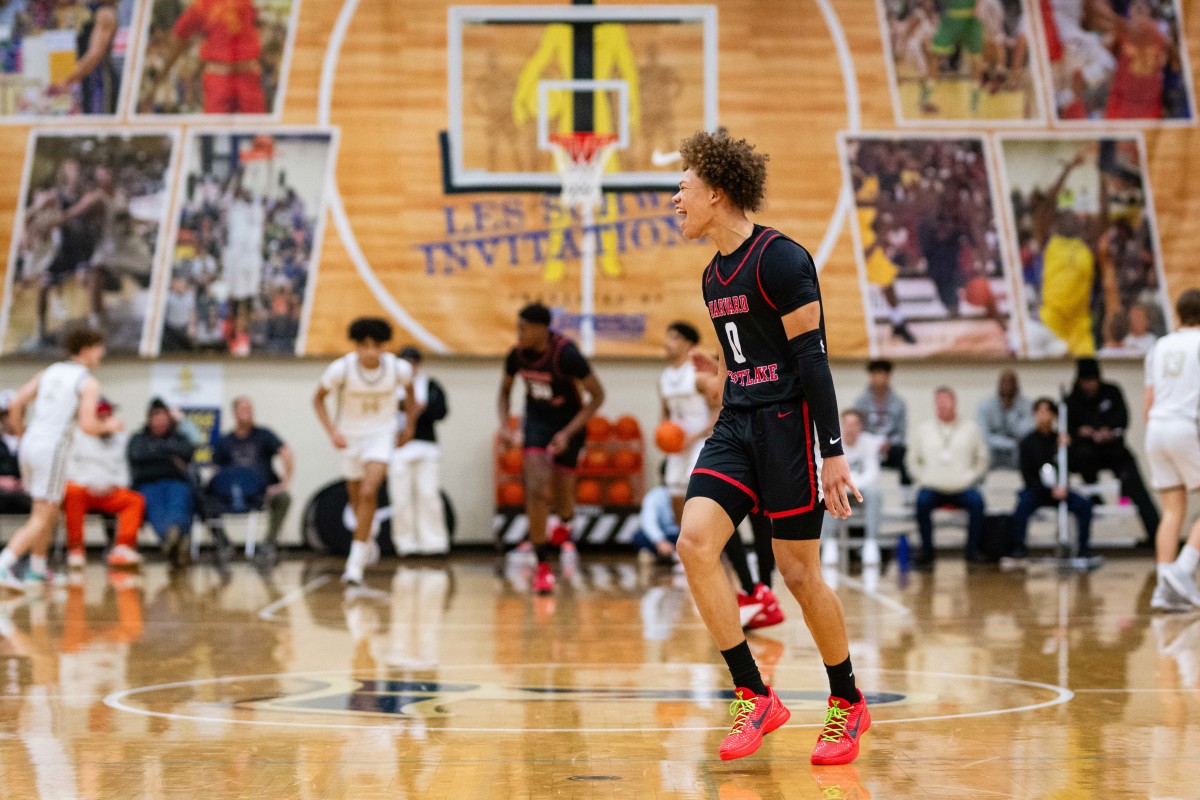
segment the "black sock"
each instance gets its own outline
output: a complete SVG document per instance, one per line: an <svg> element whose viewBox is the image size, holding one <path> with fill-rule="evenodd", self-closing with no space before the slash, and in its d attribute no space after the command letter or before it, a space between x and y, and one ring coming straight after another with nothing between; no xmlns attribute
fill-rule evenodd
<svg viewBox="0 0 1200 800"><path fill-rule="evenodd" d="M842 663L833 666L825 665L830 685L830 695L840 698L851 704L859 702L860 696L856 686L851 661L849 655Z"/></svg>
<svg viewBox="0 0 1200 800"><path fill-rule="evenodd" d="M726 544L724 550L725 554L729 560L736 574L744 592L748 595L752 595L756 586L749 568L745 546L736 530Z"/></svg>
<svg viewBox="0 0 1200 800"><path fill-rule="evenodd" d="M744 639L740 644L728 650L721 651L730 671L735 688L745 688L759 695L766 695L768 691L747 643Z"/></svg>
<svg viewBox="0 0 1200 800"><path fill-rule="evenodd" d="M534 548L537 561L540 563L548 563L553 549L548 543L536 544Z"/></svg>

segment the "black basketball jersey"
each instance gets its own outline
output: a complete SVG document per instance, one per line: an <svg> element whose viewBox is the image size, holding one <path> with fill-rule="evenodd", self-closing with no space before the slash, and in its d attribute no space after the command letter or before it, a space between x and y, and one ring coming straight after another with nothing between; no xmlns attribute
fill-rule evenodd
<svg viewBox="0 0 1200 800"><path fill-rule="evenodd" d="M507 357L505 369L509 376L521 375L526 385L526 417L536 417L542 420L568 422L582 409L582 401L577 382L591 374L591 367L571 339L552 331L545 351L537 352L513 348Z"/></svg>
<svg viewBox="0 0 1200 800"><path fill-rule="evenodd" d="M805 399L781 317L820 298L816 267L809 253L801 245L774 229L756 225L747 240L729 255L716 254L703 273L703 295L718 338L723 348L728 377L724 392L723 405L734 408L751 408ZM822 309L820 332L822 343L825 337Z"/></svg>

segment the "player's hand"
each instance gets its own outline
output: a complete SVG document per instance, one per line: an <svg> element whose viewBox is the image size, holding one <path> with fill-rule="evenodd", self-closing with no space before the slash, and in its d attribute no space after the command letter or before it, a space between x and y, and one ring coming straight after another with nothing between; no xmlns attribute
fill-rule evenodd
<svg viewBox="0 0 1200 800"><path fill-rule="evenodd" d="M339 450L345 449L348 443L344 435L337 431L333 431L330 435L330 439L334 447Z"/></svg>
<svg viewBox="0 0 1200 800"><path fill-rule="evenodd" d="M569 442L570 438L565 431L558 431L551 440L547 447L547 452L553 457L565 452L569 446Z"/></svg>
<svg viewBox="0 0 1200 800"><path fill-rule="evenodd" d="M697 348L690 350L689 357L693 365L697 372L701 374L714 375L718 374L718 364L717 359L701 350Z"/></svg>
<svg viewBox="0 0 1200 800"><path fill-rule="evenodd" d="M825 458L821 470L821 483L827 510L836 519L848 519L851 515L851 508L846 494L851 494L861 503L862 497L852 481L848 462L844 455Z"/></svg>

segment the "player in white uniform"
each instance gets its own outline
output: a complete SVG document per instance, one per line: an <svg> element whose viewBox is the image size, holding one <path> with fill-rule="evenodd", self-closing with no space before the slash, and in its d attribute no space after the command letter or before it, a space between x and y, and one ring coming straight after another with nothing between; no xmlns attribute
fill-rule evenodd
<svg viewBox="0 0 1200 800"><path fill-rule="evenodd" d="M685 446L679 453L669 454L666 459L666 486L673 496L681 497L685 494L690 476L705 442L712 431L719 413L719 404L710 403L689 354L699 341L699 334L693 326L683 322L675 322L668 327L664 344L669 364L660 377L659 389L664 419L678 424L686 433Z"/></svg>
<svg viewBox="0 0 1200 800"><path fill-rule="evenodd" d="M77 329L68 333L65 342L70 358L47 367L18 391L9 408L10 420L19 432L24 430L19 455L22 479L33 500L30 518L13 536L0 555L0 586L17 591L25 591L26 585L44 583L46 574L46 555L60 511L65 485L65 470L70 441L76 427L91 435L100 436L120 432L124 427L115 416L101 422L96 411L99 395L99 383L89 372L103 360L105 351L103 334L91 329ZM31 554L24 582L17 580L11 569L25 553ZM32 405L26 426L24 410Z"/></svg>
<svg viewBox="0 0 1200 800"><path fill-rule="evenodd" d="M397 390L405 387L407 408L415 405L412 383L413 371L409 363L383 350L392 335L391 324L380 318L359 318L349 325L349 337L355 344L355 351L335 361L325 370L313 399L317 417L341 455L350 506L355 515L355 532L342 581L354 585L362 584L364 567L378 559L378 551L370 542L378 492L385 479L393 450L411 440L416 420L415 415L408 415L405 430L397 432ZM335 397L336 416L331 418L325 402L329 394Z"/></svg>
<svg viewBox="0 0 1200 800"><path fill-rule="evenodd" d="M1200 519L1194 524L1184 547L1179 551L1179 540L1186 517L1188 493L1200 490L1200 289L1189 289L1178 298L1176 306L1180 329L1159 339L1147 355L1145 401L1147 421L1145 445L1152 486L1160 494L1162 514L1156 537L1157 583L1151 602L1153 608L1161 610L1192 610L1200 605L1200 594L1193 578L1200 559Z"/></svg>

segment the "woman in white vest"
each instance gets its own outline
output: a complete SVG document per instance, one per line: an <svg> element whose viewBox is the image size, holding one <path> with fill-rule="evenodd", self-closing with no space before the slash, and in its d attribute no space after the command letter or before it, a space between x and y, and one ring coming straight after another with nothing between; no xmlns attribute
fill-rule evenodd
<svg viewBox="0 0 1200 800"><path fill-rule="evenodd" d="M397 399L400 404L399 428L405 429L410 414L415 414L416 419L413 438L393 451L388 477L392 537L398 555L442 555L449 550L449 537L440 487L440 447L436 439L434 425L449 413L445 393L439 384L420 369L422 354L416 347L408 346L400 350L398 357L412 366L415 407L407 406L404 389L397 389Z"/></svg>
<svg viewBox="0 0 1200 800"><path fill-rule="evenodd" d="M98 419L99 382L89 373L103 360L105 350L103 333L84 328L69 332L64 340L70 358L52 365L36 375L18 391L10 406L10 420L18 432L24 431L19 457L23 483L34 501L30 518L13 536L0 555L0 586L19 592L46 582L46 557L64 495L67 457L72 436L77 427L87 434L99 436L120 432L124 426L118 418ZM25 553L30 553L30 561L22 582L11 571ZM26 425L25 408L31 408Z"/></svg>

